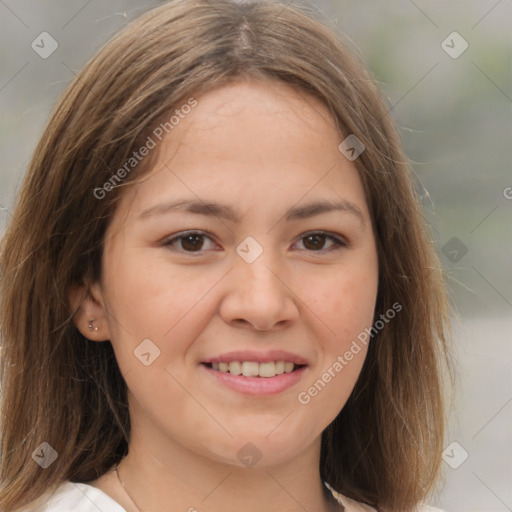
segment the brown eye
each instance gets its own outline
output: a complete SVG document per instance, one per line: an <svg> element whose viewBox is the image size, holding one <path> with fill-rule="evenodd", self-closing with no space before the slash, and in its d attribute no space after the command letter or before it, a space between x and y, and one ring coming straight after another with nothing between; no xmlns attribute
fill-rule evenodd
<svg viewBox="0 0 512 512"><path fill-rule="evenodd" d="M324 232L319 232L315 233L311 233L304 236L300 238L306 250L310 252L333 251L340 249L348 245L344 240L333 235L330 235ZM329 247L325 248L324 246L327 240L331 240L333 243Z"/></svg>
<svg viewBox="0 0 512 512"><path fill-rule="evenodd" d="M312 234L314 235L309 235L303 238L306 242L304 244L306 248L314 250L322 249L326 239L326 235Z"/></svg>
<svg viewBox="0 0 512 512"><path fill-rule="evenodd" d="M210 237L203 233L199 232L185 232L170 239L162 243L162 245L178 252L195 253L202 253L209 248L213 248L214 243ZM210 241L210 247L205 247L205 240L206 241Z"/></svg>
<svg viewBox="0 0 512 512"><path fill-rule="evenodd" d="M188 251L194 251L200 249L203 245L204 241L203 239L203 235L196 234L187 235L181 238L182 242L182 248Z"/></svg>

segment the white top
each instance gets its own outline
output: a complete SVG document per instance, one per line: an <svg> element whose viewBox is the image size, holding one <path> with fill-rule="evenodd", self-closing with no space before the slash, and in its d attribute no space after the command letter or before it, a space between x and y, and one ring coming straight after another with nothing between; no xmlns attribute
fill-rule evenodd
<svg viewBox="0 0 512 512"><path fill-rule="evenodd" d="M33 510L30 512L126 512L126 510L105 493L99 489L89 485L81 483L74 483L69 481L62 484L48 502L40 507Z"/></svg>
<svg viewBox="0 0 512 512"><path fill-rule="evenodd" d="M59 487L56 492L44 506L34 509L31 512L126 512L126 510L101 490L87 484L79 483L66 482ZM331 491L336 500L344 507L344 512L376 512L375 509L369 506L355 501L341 495L332 489L326 482L325 484ZM443 512L442 510L423 504L415 512Z"/></svg>

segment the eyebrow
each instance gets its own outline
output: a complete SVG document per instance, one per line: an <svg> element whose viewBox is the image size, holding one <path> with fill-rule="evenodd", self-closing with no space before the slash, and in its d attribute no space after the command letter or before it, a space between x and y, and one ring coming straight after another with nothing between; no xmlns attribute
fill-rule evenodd
<svg viewBox="0 0 512 512"><path fill-rule="evenodd" d="M241 216L231 206L212 201L208 201L181 199L172 201L158 204L143 210L137 218L144 219L157 215L163 215L172 212L181 211L199 215L222 218L229 221L238 222ZM321 200L313 202L300 206L294 206L287 210L284 216L286 221L294 221L313 217L322 214L332 212L341 212L350 214L358 218L362 225L366 226L366 220L360 208L356 204L344 199L340 201Z"/></svg>

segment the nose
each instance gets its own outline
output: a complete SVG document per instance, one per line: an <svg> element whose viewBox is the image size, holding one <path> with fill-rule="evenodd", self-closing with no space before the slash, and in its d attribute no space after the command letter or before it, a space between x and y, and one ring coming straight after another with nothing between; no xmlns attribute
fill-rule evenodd
<svg viewBox="0 0 512 512"><path fill-rule="evenodd" d="M251 264L235 254L234 267L227 277L227 292L224 296L220 309L220 314L225 322L234 326L250 328L263 331L281 329L290 325L298 319L299 313L297 306L298 298L289 279L282 264L278 264L277 259L270 254L270 250L266 250Z"/></svg>

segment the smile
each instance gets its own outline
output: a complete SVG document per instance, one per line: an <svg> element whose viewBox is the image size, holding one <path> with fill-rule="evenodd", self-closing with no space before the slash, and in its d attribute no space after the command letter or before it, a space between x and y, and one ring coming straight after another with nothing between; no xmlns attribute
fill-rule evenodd
<svg viewBox="0 0 512 512"><path fill-rule="evenodd" d="M290 369L290 365L293 365L292 370L287 372L283 369L283 374L276 373L276 364L279 372L286 363L282 361L272 362L258 363L251 361L232 361L229 363L203 363L198 365L214 380L210 382L221 384L222 387L226 387L232 391L245 395L258 396L269 396L278 394L298 384L308 369L308 365L297 365L288 361L287 368ZM246 375L241 373L237 374L232 373L228 370L233 362L234 371L243 371L244 367ZM214 366L221 365L223 369L215 369ZM263 377L260 372L267 376Z"/></svg>

